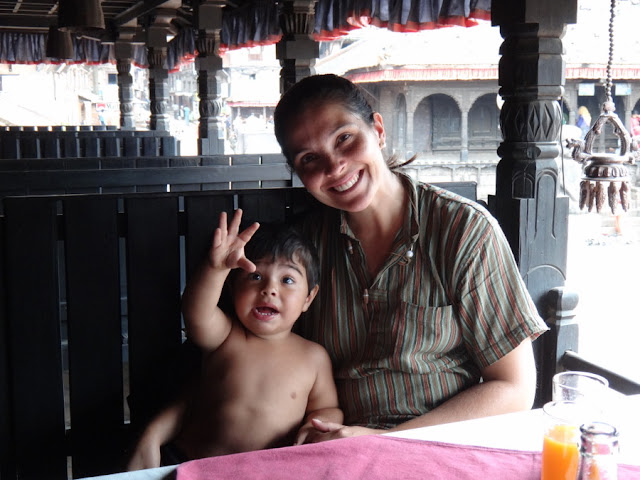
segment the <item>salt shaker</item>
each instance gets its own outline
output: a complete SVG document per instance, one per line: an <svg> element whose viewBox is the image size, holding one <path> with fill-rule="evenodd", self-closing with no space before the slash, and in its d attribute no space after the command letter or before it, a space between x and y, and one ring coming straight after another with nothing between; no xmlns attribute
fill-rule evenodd
<svg viewBox="0 0 640 480"><path fill-rule="evenodd" d="M609 424L602 422L592 422L581 426L580 465L577 480L617 480L619 442L618 444L618 432L616 428Z"/></svg>

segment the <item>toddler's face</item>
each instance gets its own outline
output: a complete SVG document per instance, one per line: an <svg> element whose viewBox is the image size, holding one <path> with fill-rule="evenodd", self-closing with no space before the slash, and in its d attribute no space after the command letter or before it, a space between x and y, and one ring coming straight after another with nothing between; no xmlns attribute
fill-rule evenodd
<svg viewBox="0 0 640 480"><path fill-rule="evenodd" d="M255 262L257 269L253 272L239 271L234 282L233 294L235 311L238 318L248 330L260 337L271 337L288 334L301 313L307 310L316 294L318 286L309 293L306 270L296 259L290 260L280 258L275 261L262 259Z"/></svg>

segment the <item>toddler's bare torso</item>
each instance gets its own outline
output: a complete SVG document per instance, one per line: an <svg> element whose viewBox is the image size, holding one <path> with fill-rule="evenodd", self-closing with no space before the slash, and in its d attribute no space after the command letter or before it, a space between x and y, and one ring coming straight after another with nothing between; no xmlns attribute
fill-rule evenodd
<svg viewBox="0 0 640 480"><path fill-rule="evenodd" d="M187 408L182 430L174 442L189 458L198 458L291 445L305 415L308 397L316 378L317 370L311 353L317 346L292 333L286 339L275 341L264 340L246 332L244 328L234 325L231 333L225 342L215 351L204 354L201 377L191 404Z"/></svg>

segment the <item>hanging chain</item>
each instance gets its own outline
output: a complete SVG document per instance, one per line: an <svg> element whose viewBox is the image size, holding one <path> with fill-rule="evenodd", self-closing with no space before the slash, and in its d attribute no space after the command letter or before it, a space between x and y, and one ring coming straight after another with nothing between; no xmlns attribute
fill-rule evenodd
<svg viewBox="0 0 640 480"><path fill-rule="evenodd" d="M606 81L605 92L607 101L610 102L612 101L612 69L614 49L614 22L616 14L615 12L616 8L616 0L611 0L610 14L609 27L609 55L607 64L606 69Z"/></svg>

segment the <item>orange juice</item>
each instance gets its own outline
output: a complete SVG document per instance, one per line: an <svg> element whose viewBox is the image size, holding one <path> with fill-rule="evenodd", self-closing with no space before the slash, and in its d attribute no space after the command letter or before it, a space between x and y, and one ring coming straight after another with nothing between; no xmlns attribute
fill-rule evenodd
<svg viewBox="0 0 640 480"><path fill-rule="evenodd" d="M573 425L560 424L551 426L547 429L544 438L542 457L542 473L541 480L575 480L577 475L579 463L579 454L578 445L579 431L578 427Z"/></svg>

